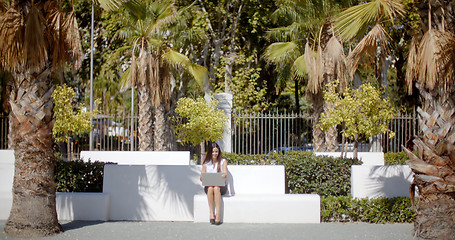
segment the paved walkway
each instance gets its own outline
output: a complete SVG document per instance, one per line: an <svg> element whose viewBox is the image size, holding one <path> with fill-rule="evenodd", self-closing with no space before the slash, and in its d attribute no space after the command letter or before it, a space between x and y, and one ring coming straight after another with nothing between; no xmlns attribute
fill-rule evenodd
<svg viewBox="0 0 455 240"><path fill-rule="evenodd" d="M151 240L155 239L160 240L172 239L193 240L220 240L224 239L235 240L239 239L252 240L258 239L263 240L302 239L345 240L357 239L380 240L408 240L415 239L412 235L413 224L377 224L355 223L332 223L310 224L241 224L227 223L217 226L206 223L180 222L103 222L78 221L71 222L61 222L65 232L55 236L44 238L40 238L40 240L113 240ZM6 239L11 240L16 238L11 238L4 235L3 230L6 220L0 220L0 239Z"/></svg>

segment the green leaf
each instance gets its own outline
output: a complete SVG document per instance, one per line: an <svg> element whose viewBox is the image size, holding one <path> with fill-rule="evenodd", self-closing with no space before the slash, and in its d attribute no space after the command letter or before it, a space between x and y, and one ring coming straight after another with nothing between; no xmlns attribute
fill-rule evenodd
<svg viewBox="0 0 455 240"><path fill-rule="evenodd" d="M308 71L306 67L305 56L303 55L299 57L294 61L293 67L293 71L294 75L299 77L303 77L307 75L308 75Z"/></svg>
<svg viewBox="0 0 455 240"><path fill-rule="evenodd" d="M284 62L289 62L296 58L296 56L301 54L300 53L299 48L297 44L293 42L278 42L270 44L265 51L264 56L266 60L272 63L276 64Z"/></svg>

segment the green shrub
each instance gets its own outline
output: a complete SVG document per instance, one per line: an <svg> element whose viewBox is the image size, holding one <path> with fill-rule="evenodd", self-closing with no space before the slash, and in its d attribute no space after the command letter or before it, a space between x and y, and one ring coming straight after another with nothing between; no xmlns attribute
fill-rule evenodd
<svg viewBox="0 0 455 240"><path fill-rule="evenodd" d="M57 191L62 192L102 192L103 183L104 167L106 163L100 162L84 162L81 160L70 161L68 162L61 160L57 160L55 171L55 179L57 187Z"/></svg>
<svg viewBox="0 0 455 240"><path fill-rule="evenodd" d="M409 158L406 152L402 151L404 152L395 152L397 153L391 152L385 153L384 156L385 165L406 165L406 163L405 161L409 159Z"/></svg>
<svg viewBox="0 0 455 240"><path fill-rule="evenodd" d="M412 223L415 219L415 213L412 211L410 198L404 197L370 199L366 198L362 199L353 199L349 196L340 196L336 197L331 196L329 197L321 197L321 222L357 222L380 223Z"/></svg>
<svg viewBox="0 0 455 240"><path fill-rule="evenodd" d="M286 172L286 182L287 192L294 193L315 193L321 196L342 196L350 194L350 181L351 165L362 163L358 160L337 158L322 156L315 156L312 152L296 151L285 154L276 153L268 156L262 155L255 155L223 154L229 163L235 165L239 164L254 165L284 165Z"/></svg>

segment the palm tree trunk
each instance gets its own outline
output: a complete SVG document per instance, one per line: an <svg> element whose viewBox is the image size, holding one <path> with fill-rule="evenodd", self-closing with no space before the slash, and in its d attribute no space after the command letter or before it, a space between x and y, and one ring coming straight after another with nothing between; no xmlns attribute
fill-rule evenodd
<svg viewBox="0 0 455 240"><path fill-rule="evenodd" d="M165 151L167 150L166 143L166 127L165 110L165 106L164 104L160 104L159 106L155 108L155 123L154 127L155 143L155 150L158 151Z"/></svg>
<svg viewBox="0 0 455 240"><path fill-rule="evenodd" d="M152 108L150 91L149 86L141 82L139 87L138 85L138 112L139 110L138 117L139 117L138 122L138 131L139 151L149 151L153 150L153 130L152 125L153 127L152 116Z"/></svg>
<svg viewBox="0 0 455 240"><path fill-rule="evenodd" d="M334 152L338 150L338 141L337 136L338 138L338 132L336 126L335 126L326 131L325 134L326 151L330 152ZM334 109L334 104L326 102L325 101L324 108L324 112L327 113L332 110Z"/></svg>
<svg viewBox="0 0 455 240"><path fill-rule="evenodd" d="M13 186L13 202L10 214L4 229L5 233L9 236L21 238L33 238L53 235L62 231L57 219L55 194L56 188L54 177L55 160L52 147L53 143L52 132L54 121L52 117L53 102L51 95L54 89L47 72L43 72L36 79L30 75L18 74L14 77L16 87L10 96L10 103L11 107L10 120L11 131L9 135L15 154L15 170Z"/></svg>
<svg viewBox="0 0 455 240"><path fill-rule="evenodd" d="M313 148L315 152L324 152L326 151L325 140L325 134L323 130L318 126L320 123L320 117L323 111L323 101L324 103L322 91L319 91L316 95L312 95L313 109Z"/></svg>
<svg viewBox="0 0 455 240"><path fill-rule="evenodd" d="M416 219L414 225L415 236L423 238L440 239L452 239L455 235L455 174L454 170L455 162L455 130L454 126L455 120L455 99L453 94L434 91L428 92L418 86L422 97L423 107L418 109L419 115L420 134L414 140L416 155L412 152L406 149L405 150L411 159L407 163L411 167L415 174L415 179L419 192L415 207L416 215Z"/></svg>

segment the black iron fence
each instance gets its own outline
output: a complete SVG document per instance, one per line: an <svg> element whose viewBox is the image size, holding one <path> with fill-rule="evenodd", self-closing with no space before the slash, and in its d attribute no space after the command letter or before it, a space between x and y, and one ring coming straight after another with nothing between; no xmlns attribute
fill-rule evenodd
<svg viewBox="0 0 455 240"><path fill-rule="evenodd" d="M275 151L302 150L312 150L312 120L311 116L304 114L300 114L292 113L267 113L253 114L233 113L231 133L232 135L232 149L234 153L253 154L265 154ZM137 132L137 117L128 115L118 116L112 116L102 115L93 119L93 149L103 151L124 151L137 150L138 145ZM417 118L415 112L411 114L403 114L393 118L389 125L389 129L395 133L395 137L389 139L389 134L381 134L377 137L380 146L384 152L397 152L402 151L402 147L410 137L415 135L418 130ZM89 134L73 137L71 144L58 144L61 153L65 156L69 145L76 158L81 150L89 150ZM8 142L7 138L8 128L8 117L0 114L0 149L4 149L8 148ZM373 144L368 140L364 140L360 145L360 151L369 151Z"/></svg>

